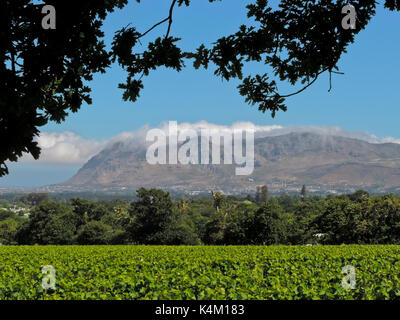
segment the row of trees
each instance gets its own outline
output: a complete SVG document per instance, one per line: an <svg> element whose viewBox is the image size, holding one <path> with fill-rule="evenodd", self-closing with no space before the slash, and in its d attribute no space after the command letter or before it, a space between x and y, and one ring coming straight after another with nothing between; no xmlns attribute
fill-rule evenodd
<svg viewBox="0 0 400 320"><path fill-rule="evenodd" d="M137 191L137 200L132 202L122 199L107 201L92 201L76 198L66 201L53 201L41 194L42 199L31 208L29 217L19 216L3 209L0 213L0 241L4 244L55 244L59 245L74 244L140 244L193 245L202 244L227 245L286 244L290 245L314 243L333 244L351 243L374 244L400 244L400 197L392 194L372 197L365 191L359 191L353 194L335 197L305 196L281 196L270 198L266 188L260 188L254 201L230 196L226 197L218 192L212 194L212 198L173 201L167 191L143 188Z"/></svg>

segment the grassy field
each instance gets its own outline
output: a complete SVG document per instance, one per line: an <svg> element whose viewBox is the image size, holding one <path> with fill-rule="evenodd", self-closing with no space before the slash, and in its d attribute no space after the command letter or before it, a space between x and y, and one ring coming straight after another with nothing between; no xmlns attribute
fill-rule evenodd
<svg viewBox="0 0 400 320"><path fill-rule="evenodd" d="M266 247L257 246L219 247L110 246L0 246L0 299L263 299L396 299L400 297L400 246L355 246L302 246L290 247L286 246ZM46 273L42 273L43 266L51 266ZM344 266L349 266L347 275L342 272ZM55 272L55 279L51 279L52 267ZM48 288L44 289L42 283Z"/></svg>

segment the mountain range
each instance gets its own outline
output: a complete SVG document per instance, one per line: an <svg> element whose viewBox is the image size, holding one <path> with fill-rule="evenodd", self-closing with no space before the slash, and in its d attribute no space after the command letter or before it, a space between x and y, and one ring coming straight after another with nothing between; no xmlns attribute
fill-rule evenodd
<svg viewBox="0 0 400 320"><path fill-rule="evenodd" d="M377 144L351 138L330 135L302 132L277 136L257 137L254 142L255 165L253 173L248 176L235 176L236 164L188 165L179 164L171 165L152 165L146 162L146 145L140 144L117 142L106 148L92 158L70 179L58 186L73 188L88 188L99 189L104 188L136 189L140 187L154 187L191 192L197 192L218 189L233 193L251 192L258 185L266 185L273 191L297 191L304 184L313 192L342 192L358 189L376 191L400 190L400 144L390 143Z"/></svg>

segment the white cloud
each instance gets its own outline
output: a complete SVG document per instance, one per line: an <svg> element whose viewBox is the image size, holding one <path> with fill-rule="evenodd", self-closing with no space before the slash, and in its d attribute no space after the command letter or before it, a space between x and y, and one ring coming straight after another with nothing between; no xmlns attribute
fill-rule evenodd
<svg viewBox="0 0 400 320"><path fill-rule="evenodd" d="M257 126L250 122L236 122L231 125L219 125L210 123L206 121L200 121L196 123L178 123L178 130L193 129L197 131L204 129L215 129L219 130L228 129L243 129L250 128L254 129L258 132L270 132L278 129L282 129L283 127L278 125L262 126ZM168 132L168 122L164 122L160 127L162 129Z"/></svg>
<svg viewBox="0 0 400 320"><path fill-rule="evenodd" d="M42 132L37 139L38 144L41 149L41 154L38 162L60 164L83 164L105 147L107 141L98 141L90 139L86 139L72 132L67 131L62 133L54 132ZM25 155L21 160L23 162L31 162L35 161L31 155Z"/></svg>
<svg viewBox="0 0 400 320"><path fill-rule="evenodd" d="M128 132L124 132L107 140L99 141L92 139L86 139L75 133L67 131L62 133L50 132L42 132L37 140L42 150L40 158L37 162L59 164L83 164L95 155L105 148L109 147L118 142L122 143L129 148L144 147L146 134L150 127L147 125L137 130ZM278 125L263 126L255 125L250 122L237 122L230 125L221 125L210 123L206 121L201 121L194 123L178 123L178 130L189 129L194 129L198 131L201 129L237 129L254 128L256 131L256 136L274 136L286 134L294 132L311 132L326 135L332 135L345 137L362 140L372 143L400 143L400 139L389 137L380 138L372 134L361 132L351 132L338 127L306 126L302 127L290 126L285 127ZM20 162L34 162L35 160L29 155L25 155ZM168 132L168 122L164 122L158 127Z"/></svg>
<svg viewBox="0 0 400 320"><path fill-rule="evenodd" d="M269 131L266 135L281 135L290 133L295 132L309 132L329 136L337 136L355 139L366 141L366 142L379 144L386 143L395 143L400 144L400 139L392 137L386 137L380 138L375 135L366 132L358 131L353 131L355 132L345 130L337 126L330 127L324 126L306 126L302 127L290 126L282 127L278 129Z"/></svg>

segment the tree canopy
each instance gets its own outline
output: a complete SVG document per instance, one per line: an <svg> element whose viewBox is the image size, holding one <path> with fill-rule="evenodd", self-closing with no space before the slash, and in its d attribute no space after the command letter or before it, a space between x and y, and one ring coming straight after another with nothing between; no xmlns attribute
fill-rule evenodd
<svg viewBox="0 0 400 320"><path fill-rule="evenodd" d="M247 7L248 25L242 25L236 33L216 39L210 48L201 43L194 52L186 52L179 47L179 38L173 37L173 15L176 8L190 5L190 0L172 0L166 18L156 23L146 31L140 31L132 24L116 31L110 51L106 50L101 29L103 23L108 14L118 8L123 9L128 0L110 0L66 1L48 0L41 2L30 0L5 0L0 3L0 133L2 140L0 147L0 176L8 173L6 161L16 161L25 153L29 153L37 160L41 152L36 139L40 132L40 128L50 121L60 122L65 120L69 112L77 112L83 103L91 104L90 89L86 84L99 72L104 73L112 62L117 62L128 74L127 79L119 84L125 100L136 101L144 85L142 79L161 66L181 71L189 61L196 69L213 67L215 75L227 81L236 78L242 81L238 88L247 103L256 105L261 112L270 111L273 117L280 110L286 111L285 99L305 90L315 82L321 74L327 72L331 75L339 72L338 62L358 33L365 28L374 15L377 2L373 0L281 0L276 8L266 0L256 0ZM42 25L43 15L41 11L43 4L53 5L57 10L56 29L43 30ZM357 13L356 29L345 30L341 27L342 9L347 4L353 5ZM145 51L141 46L140 39L151 36L151 31L165 24L166 34L149 42ZM244 75L243 66L249 62L257 62L265 65L259 75ZM291 93L283 93L278 90L277 81L282 81L302 87ZM400 10L400 0L386 0L385 7L391 10Z"/></svg>
<svg viewBox="0 0 400 320"><path fill-rule="evenodd" d="M400 196L392 194L376 196L360 189L352 194L332 196L309 195L305 199L298 195L275 195L263 202L249 201L245 195L225 197L220 193L221 202L216 207L215 198L183 199L171 199L170 194L162 190L141 188L137 192L137 199L129 203L125 201L92 201L76 198L65 200L48 200L29 205L29 209L22 214L15 212L17 197L13 201L14 206L0 210L0 244L84 245L107 244L182 245L273 245L277 244L292 245L317 244L400 244Z"/></svg>

